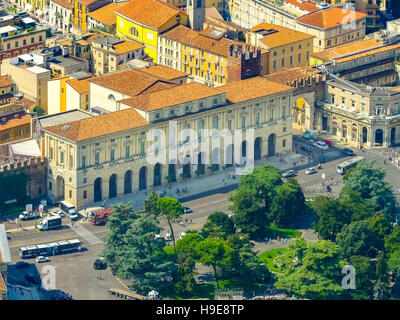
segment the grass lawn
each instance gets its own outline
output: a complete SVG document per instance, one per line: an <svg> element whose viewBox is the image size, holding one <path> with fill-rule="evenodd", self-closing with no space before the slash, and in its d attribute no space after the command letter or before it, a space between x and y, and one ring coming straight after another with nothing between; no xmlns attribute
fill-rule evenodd
<svg viewBox="0 0 400 320"><path fill-rule="evenodd" d="M281 228L278 227L273 224L269 224L271 225L266 228L267 230L267 237L270 238L275 239L279 236L281 238L296 238L301 236L301 232L297 230L293 229L289 229Z"/></svg>
<svg viewBox="0 0 400 320"><path fill-rule="evenodd" d="M260 260L258 261L265 263L268 270L276 272L280 272L280 270L279 268L275 266L273 262L276 257L284 253L289 249L286 248L279 248L275 249L269 250L259 255L258 259Z"/></svg>

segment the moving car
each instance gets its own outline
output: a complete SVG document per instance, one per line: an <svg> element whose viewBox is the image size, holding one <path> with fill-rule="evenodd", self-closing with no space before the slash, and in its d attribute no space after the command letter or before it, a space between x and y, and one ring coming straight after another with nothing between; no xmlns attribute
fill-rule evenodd
<svg viewBox="0 0 400 320"><path fill-rule="evenodd" d="M316 173L318 171L313 167L309 167L311 168L306 169L305 173L309 175L312 174Z"/></svg>
<svg viewBox="0 0 400 320"><path fill-rule="evenodd" d="M26 262L22 261L17 261L19 262L16 262L15 266L17 266L15 267L19 269L21 268L25 268L29 267L30 264Z"/></svg>
<svg viewBox="0 0 400 320"><path fill-rule="evenodd" d="M282 173L282 177L285 178L292 177L296 175L296 172L293 170L287 170Z"/></svg>
<svg viewBox="0 0 400 320"><path fill-rule="evenodd" d="M184 212L185 214L194 212L188 207L184 207Z"/></svg>
<svg viewBox="0 0 400 320"><path fill-rule="evenodd" d="M42 263L50 261L50 259L46 256L39 256L36 258L36 262L38 263Z"/></svg>
<svg viewBox="0 0 400 320"><path fill-rule="evenodd" d="M36 219L41 217L39 212L37 211L25 211L19 215L19 218L24 221L25 220Z"/></svg>
<svg viewBox="0 0 400 320"><path fill-rule="evenodd" d="M330 149L329 148L327 144L323 141L318 141L313 144L313 145L318 148L326 151Z"/></svg>
<svg viewBox="0 0 400 320"><path fill-rule="evenodd" d="M107 268L107 266L106 262L105 262L103 257L98 257L100 258L96 259L93 265L94 267L94 269L99 270L99 269L102 270Z"/></svg>
<svg viewBox="0 0 400 320"><path fill-rule="evenodd" d="M344 148L342 151L344 154L349 155L354 155L354 151L352 149L348 148Z"/></svg>

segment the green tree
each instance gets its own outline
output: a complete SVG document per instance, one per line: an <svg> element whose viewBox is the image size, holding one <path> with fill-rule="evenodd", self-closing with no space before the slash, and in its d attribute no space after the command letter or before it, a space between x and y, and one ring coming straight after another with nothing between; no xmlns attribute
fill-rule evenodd
<svg viewBox="0 0 400 320"><path fill-rule="evenodd" d="M157 201L159 198L158 194L156 192L152 191L146 200L144 200L144 211L150 214L153 214L157 216L160 214L159 208L157 204Z"/></svg>
<svg viewBox="0 0 400 320"><path fill-rule="evenodd" d="M395 219L398 204L396 199L393 194L391 186L386 182L384 180L386 174L384 168L373 168L374 162L361 161L356 168L348 177L344 182L346 187L360 193L361 198L371 200L375 212L381 211L387 219L392 223Z"/></svg>
<svg viewBox="0 0 400 320"><path fill-rule="evenodd" d="M335 241L337 234L340 232L344 225L348 224L350 222L351 214L350 210L345 206L341 204L339 200L329 197L320 195L315 197L315 200L312 205L318 217L318 221L314 222L313 227L318 234L325 240Z"/></svg>
<svg viewBox="0 0 400 320"><path fill-rule="evenodd" d="M394 251L394 252L390 254L387 264L390 271L396 271L394 270L400 271L400 251Z"/></svg>
<svg viewBox="0 0 400 320"><path fill-rule="evenodd" d="M191 233L184 236L181 240L177 240L176 251L178 266L177 270L174 274L175 292L179 294L187 294L193 292L195 285L194 275L195 263L196 259L198 259L198 255L196 251L196 245L204 239L201 236L195 233Z"/></svg>
<svg viewBox="0 0 400 320"><path fill-rule="evenodd" d="M216 284L217 288L219 286L218 281L218 269L222 267L228 263L230 259L232 250L227 244L224 240L217 238L213 238L209 237L197 244L196 249L198 256L198 261L204 265L209 266L213 268Z"/></svg>
<svg viewBox="0 0 400 320"><path fill-rule="evenodd" d="M350 296L354 300L370 300L373 298L374 286L375 281L377 280L375 267L373 261L369 258L362 256L351 256L349 260L350 264L355 268L356 274L356 288L352 289L346 290L346 294Z"/></svg>
<svg viewBox="0 0 400 320"><path fill-rule="evenodd" d="M163 249L166 241L162 238L156 238L156 235L160 233L161 229L155 216L142 211L134 221L124 237L124 242L127 244L122 248L120 258L120 263L117 274L122 278L128 280L132 280L132 284L140 292L146 294L152 290L162 291L172 284L172 274L174 270L174 264L168 259L167 255Z"/></svg>
<svg viewBox="0 0 400 320"><path fill-rule="evenodd" d="M215 212L208 217L202 229L201 233L204 238L206 238L210 236L220 238L226 240L228 236L235 233L235 226L232 219L226 214L222 212Z"/></svg>
<svg viewBox="0 0 400 320"><path fill-rule="evenodd" d="M342 205L348 208L349 212L351 212L351 222L359 221L373 216L375 212L373 200L371 199L362 199L360 192L355 191L347 187L344 187L341 192L339 196L339 200ZM354 169L356 168L351 168Z"/></svg>
<svg viewBox="0 0 400 320"><path fill-rule="evenodd" d="M349 257L355 255L360 255L372 258L376 257L379 251L383 249L383 242L381 238L370 228L367 221L357 221L347 225L345 225L337 236L336 242L340 247L344 257Z"/></svg>
<svg viewBox="0 0 400 320"><path fill-rule="evenodd" d="M268 224L267 213L270 209L271 203L276 192L275 188L283 183L278 169L269 165L265 165L254 169L252 173L241 177L238 188L229 198L233 202L229 209L234 213L234 222L237 228L243 233L248 233L255 236L261 232L261 233L265 232L265 228Z"/></svg>
<svg viewBox="0 0 400 320"><path fill-rule="evenodd" d="M280 266L283 274L278 274L278 280L274 285L279 289L285 290L288 294L303 298L312 299L336 299L340 298L343 292L341 285L341 268L344 264L340 258L340 247L333 242L324 240L308 243L301 239L290 245L287 252L277 258L277 262Z"/></svg>
<svg viewBox="0 0 400 320"><path fill-rule="evenodd" d="M285 226L292 222L294 218L303 215L307 212L307 208L305 202L305 198L301 187L295 179L289 179L288 182L277 186L275 190L275 195L272 202L270 210L267 216L275 225L280 226Z"/></svg>
<svg viewBox="0 0 400 320"><path fill-rule="evenodd" d="M184 209L182 205L177 199L170 197L164 197L162 198L158 198L157 201L157 206L160 213L167 221L170 228L171 233L174 247L175 247L175 238L173 229L172 224L173 221L175 221L183 215L184 211Z"/></svg>
<svg viewBox="0 0 400 320"><path fill-rule="evenodd" d="M127 232L131 228L133 221L137 218L137 214L133 210L130 204L118 204L113 206L113 210L106 225L111 231L105 236L103 255L107 263L110 267L114 269L118 269L120 263L120 259L121 251L127 244L124 238Z"/></svg>
<svg viewBox="0 0 400 320"><path fill-rule="evenodd" d="M387 236L385 238L385 248L386 252L389 256L396 251L400 251L400 228L399 226L395 226L397 227L394 227L392 232Z"/></svg>
<svg viewBox="0 0 400 320"><path fill-rule="evenodd" d="M391 224L385 217L382 213L378 212L368 219L367 220L370 228L373 230L382 238L388 235L392 232L393 228Z"/></svg>
<svg viewBox="0 0 400 320"><path fill-rule="evenodd" d="M237 234L228 236L227 243L232 250L231 252L231 256L228 263L223 266L222 271L224 278L229 278L237 280L241 280L247 282L251 281L264 282L270 279L271 275L265 265L259 263L256 253L251 250L248 235Z"/></svg>

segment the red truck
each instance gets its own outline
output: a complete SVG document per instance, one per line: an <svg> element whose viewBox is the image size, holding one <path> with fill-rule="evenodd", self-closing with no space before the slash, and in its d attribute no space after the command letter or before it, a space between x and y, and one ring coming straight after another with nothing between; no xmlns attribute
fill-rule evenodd
<svg viewBox="0 0 400 320"><path fill-rule="evenodd" d="M90 214L89 219L92 224L97 225L103 225L107 223L110 215L111 215L112 211L112 209L100 209L99 211L93 212Z"/></svg>

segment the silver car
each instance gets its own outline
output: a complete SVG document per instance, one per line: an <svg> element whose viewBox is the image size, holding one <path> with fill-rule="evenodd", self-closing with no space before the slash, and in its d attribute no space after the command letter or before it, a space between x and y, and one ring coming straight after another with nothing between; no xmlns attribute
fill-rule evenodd
<svg viewBox="0 0 400 320"><path fill-rule="evenodd" d="M313 167L309 167L311 168L306 169L305 173L308 174L308 175L317 173L317 170Z"/></svg>

